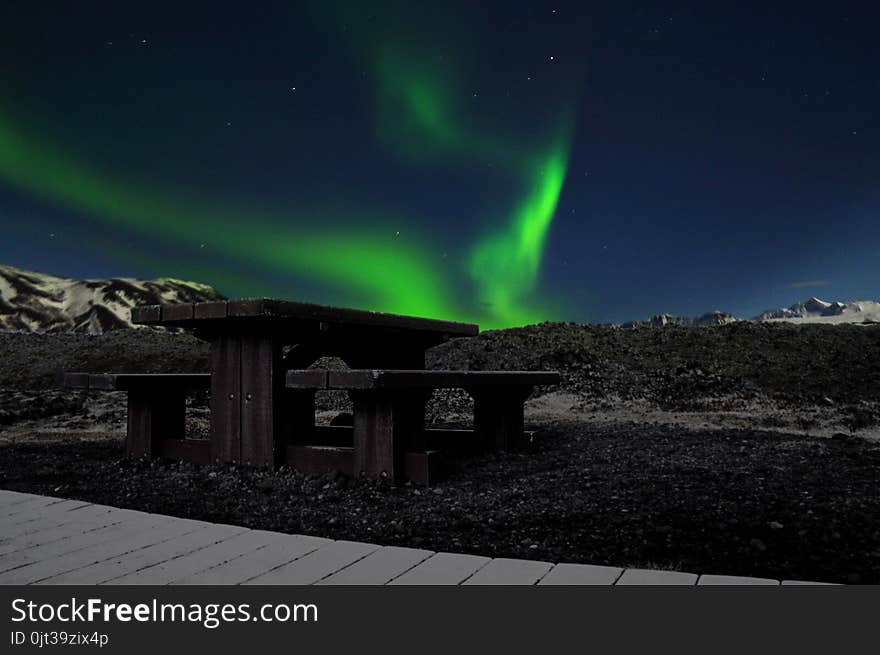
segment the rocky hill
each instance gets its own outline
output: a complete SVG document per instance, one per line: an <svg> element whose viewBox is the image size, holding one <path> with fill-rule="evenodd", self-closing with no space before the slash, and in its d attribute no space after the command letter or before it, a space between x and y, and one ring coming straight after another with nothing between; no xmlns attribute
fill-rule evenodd
<svg viewBox="0 0 880 655"><path fill-rule="evenodd" d="M0 265L0 330L35 332L72 332L99 334L116 329L133 327L130 321L130 311L133 306L145 304L183 302L194 302L224 299L212 286L170 278L143 280L128 278L94 279L79 280L23 270L10 266Z"/></svg>

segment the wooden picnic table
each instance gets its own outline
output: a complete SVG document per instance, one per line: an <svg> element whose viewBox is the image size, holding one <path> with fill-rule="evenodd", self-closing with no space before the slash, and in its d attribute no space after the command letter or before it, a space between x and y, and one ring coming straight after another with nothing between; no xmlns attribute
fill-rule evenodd
<svg viewBox="0 0 880 655"><path fill-rule="evenodd" d="M276 465L284 462L290 433L298 425L314 425L314 394L285 387L286 370L305 368L322 356L337 356L354 369L397 369L424 370L426 350L451 338L477 335L478 325L280 300L262 298L208 302L140 306L132 309L132 322L137 324L192 329L196 336L210 343L211 461L260 465Z"/></svg>

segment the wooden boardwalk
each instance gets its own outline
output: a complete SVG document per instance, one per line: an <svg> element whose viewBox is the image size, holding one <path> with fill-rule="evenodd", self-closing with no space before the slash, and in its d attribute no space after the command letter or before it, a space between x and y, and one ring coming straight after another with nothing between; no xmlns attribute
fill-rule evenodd
<svg viewBox="0 0 880 655"><path fill-rule="evenodd" d="M710 575L654 570L644 570L475 556L276 533L158 515L71 500L0 490L0 584L129 584L384 585L475 585L750 584L779 585L779 580ZM781 584L805 584L784 580Z"/></svg>

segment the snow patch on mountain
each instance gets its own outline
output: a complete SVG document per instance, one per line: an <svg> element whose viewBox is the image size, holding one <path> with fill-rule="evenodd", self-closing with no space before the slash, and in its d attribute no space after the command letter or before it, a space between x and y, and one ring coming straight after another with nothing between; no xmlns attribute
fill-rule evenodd
<svg viewBox="0 0 880 655"><path fill-rule="evenodd" d="M880 303L873 301L866 300L842 302L827 302L814 297L786 308L765 311L751 320L767 322L826 323L830 324L849 323L880 323Z"/></svg>
<svg viewBox="0 0 880 655"><path fill-rule="evenodd" d="M208 285L171 278L144 280L128 278L94 279L81 280L22 270L12 266L0 265L0 329L33 332L61 332L68 331L99 334L109 330L134 327L130 320L131 307L146 304L210 301L223 299L222 295Z"/></svg>

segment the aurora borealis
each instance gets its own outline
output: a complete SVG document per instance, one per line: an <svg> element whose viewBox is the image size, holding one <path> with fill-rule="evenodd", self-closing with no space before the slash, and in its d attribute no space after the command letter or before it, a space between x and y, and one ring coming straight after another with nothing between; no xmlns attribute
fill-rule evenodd
<svg viewBox="0 0 880 655"><path fill-rule="evenodd" d="M537 4L270 2L258 10L225 3L123 7L118 3L50 3L47 8L13 0L0 9L0 215L2 263L69 276L176 276L212 284L228 296L262 295L480 323L484 329L553 320L625 320L663 311L691 314L718 308L746 313L797 300L790 291L805 280L822 281L821 293L841 299L876 296L877 162L876 106L880 85L867 83L861 22L844 6L832 21L804 9L802 29L786 31L783 14L764 13L758 26L747 13L697 7L670 9L627 3L612 8L573 3ZM815 38L838 47L818 53Z"/></svg>

